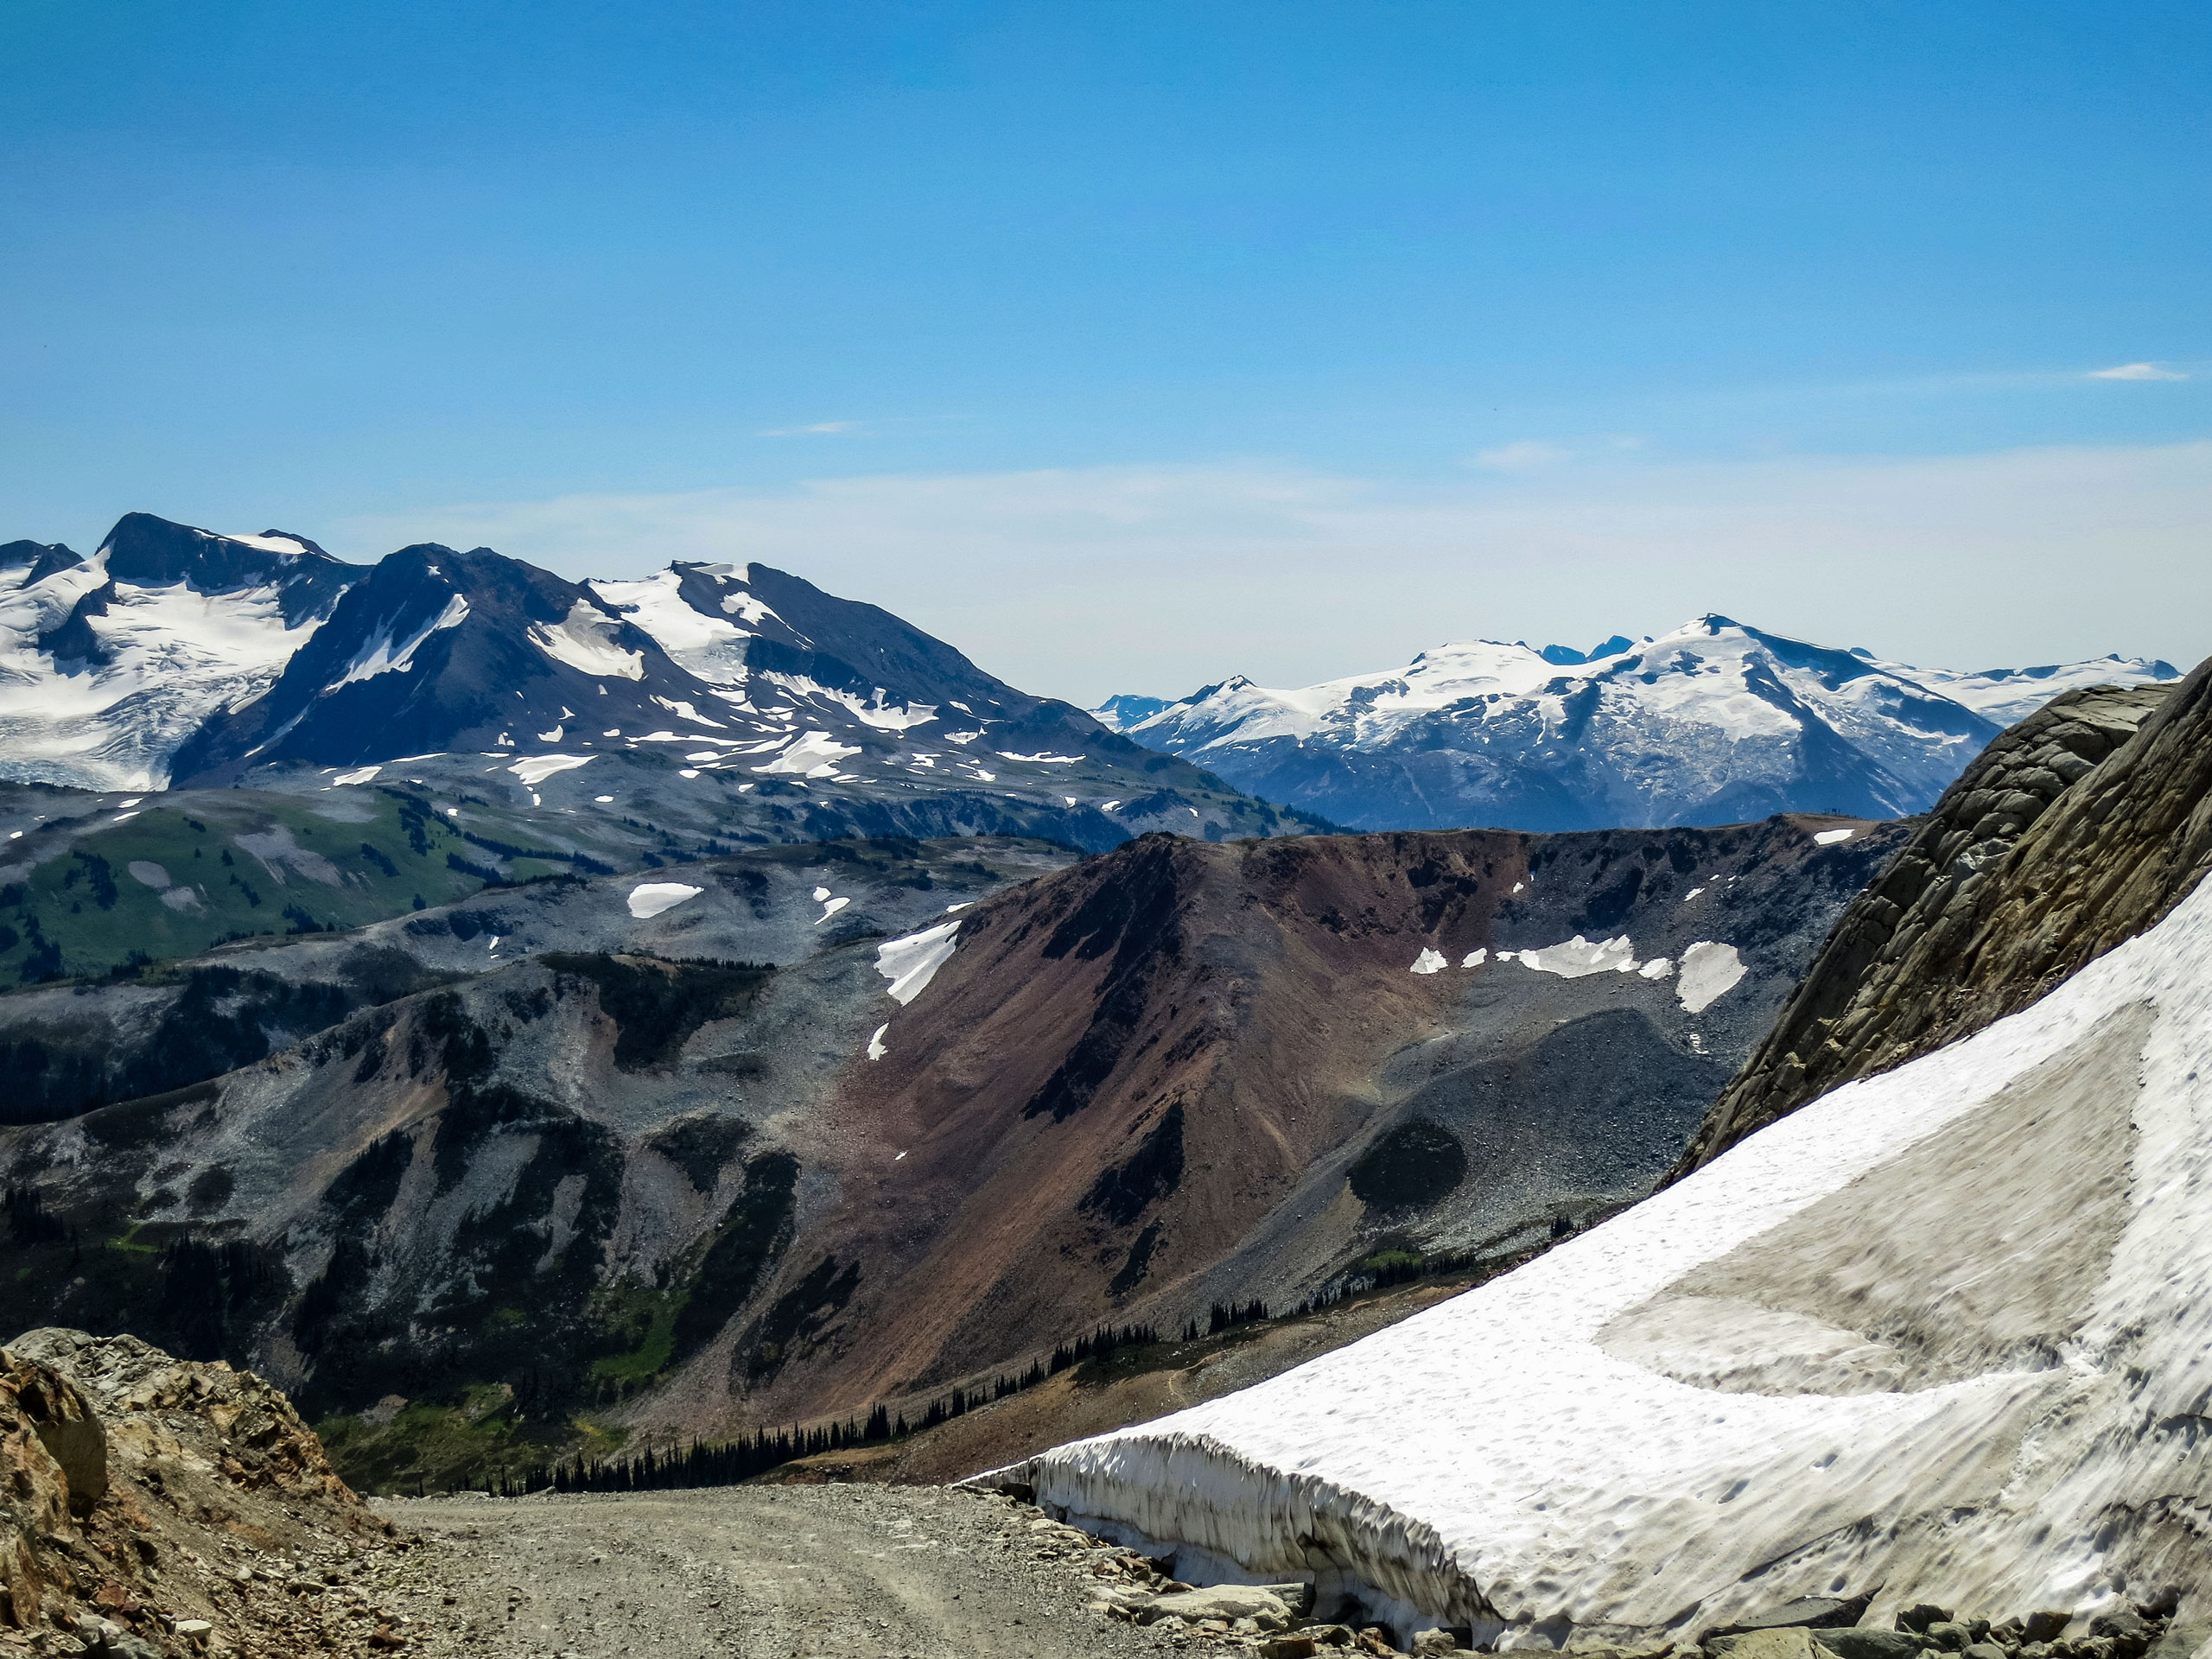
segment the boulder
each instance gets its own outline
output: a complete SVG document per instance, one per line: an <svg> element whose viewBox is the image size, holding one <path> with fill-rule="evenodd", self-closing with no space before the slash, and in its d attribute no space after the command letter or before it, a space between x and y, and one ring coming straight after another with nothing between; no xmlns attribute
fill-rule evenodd
<svg viewBox="0 0 2212 1659"><path fill-rule="evenodd" d="M2024 1642L2046 1643L2056 1640L2072 1620L2073 1613L2065 1610L2046 1610L2029 1613L2024 1621L2023 1634Z"/></svg>
<svg viewBox="0 0 2212 1659"><path fill-rule="evenodd" d="M67 1485L68 1508L81 1517L106 1495L108 1482L106 1434L88 1399L69 1381L50 1367L5 1349L0 1349L0 1390L55 1464Z"/></svg>
<svg viewBox="0 0 2212 1659"><path fill-rule="evenodd" d="M1754 1630L1709 1638L1707 1649L1719 1659L1824 1659L1810 1632L1802 1627L1789 1627Z"/></svg>
<svg viewBox="0 0 2212 1659"><path fill-rule="evenodd" d="M1909 1631L1855 1627L1844 1629L1823 1629L1814 1632L1815 1643L1841 1659L1915 1659L1920 1649L1920 1640Z"/></svg>
<svg viewBox="0 0 2212 1659"><path fill-rule="evenodd" d="M1951 1611L1931 1604L1922 1603L1904 1610L1897 1614L1896 1623L1898 1629L1916 1633L1926 1633L1933 1624L1948 1622L1951 1618Z"/></svg>
<svg viewBox="0 0 2212 1659"><path fill-rule="evenodd" d="M1205 1619L1232 1620L1264 1615L1287 1621L1290 1616L1290 1606L1270 1589L1256 1586L1224 1585L1173 1592L1152 1599L1150 1611L1152 1619L1174 1617L1193 1624Z"/></svg>
<svg viewBox="0 0 2212 1659"><path fill-rule="evenodd" d="M1286 1605L1294 1618L1303 1618L1310 1616L1314 1609L1316 1588L1313 1583L1299 1581L1263 1585L1259 1587L1274 1595Z"/></svg>

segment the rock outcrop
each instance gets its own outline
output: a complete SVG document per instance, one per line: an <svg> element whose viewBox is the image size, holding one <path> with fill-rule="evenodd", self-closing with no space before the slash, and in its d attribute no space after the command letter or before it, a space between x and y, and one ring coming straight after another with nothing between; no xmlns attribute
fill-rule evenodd
<svg viewBox="0 0 2212 1659"><path fill-rule="evenodd" d="M356 1654L402 1643L376 1609L339 1605L321 1571L302 1589L306 1560L335 1561L393 1544L391 1525L370 1511L334 1472L316 1438L283 1394L255 1376L222 1364L181 1362L131 1337L99 1338L51 1327L28 1332L0 1351L0 1653L36 1650L138 1659L223 1650L271 1659L308 1652Z"/></svg>
<svg viewBox="0 0 2212 1659"><path fill-rule="evenodd" d="M2204 790L2212 760L2212 702L2206 665L2177 686L2095 687L2065 694L1999 737L1944 795L1907 846L1848 909L1766 1039L1727 1087L1685 1153L1678 1173L1700 1166L1751 1133L1842 1083L1894 1068L2027 1005L2082 965L2160 919L2202 874L2212 848Z"/></svg>

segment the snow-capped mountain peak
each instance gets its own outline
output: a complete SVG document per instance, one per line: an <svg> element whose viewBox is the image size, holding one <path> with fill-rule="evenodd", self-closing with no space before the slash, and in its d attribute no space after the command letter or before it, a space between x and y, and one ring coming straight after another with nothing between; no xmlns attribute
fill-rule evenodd
<svg viewBox="0 0 2212 1659"><path fill-rule="evenodd" d="M266 690L360 572L305 539L279 531L231 537L134 512L123 518L89 559L62 545L15 542L0 550L0 774L101 787L156 788L167 783L171 753L216 710L251 702Z"/></svg>
<svg viewBox="0 0 2212 1659"><path fill-rule="evenodd" d="M1789 810L1888 817L1923 810L2003 725L2072 684L2174 678L2171 665L2115 658L2052 669L1962 674L1930 671L1774 634L1712 612L1658 637L1611 636L1592 652L1477 639L1423 651L1402 668L1294 689L1266 689L1239 675L1123 724L1136 741L1194 760L1242 788L1367 830L1490 824L1534 830L1728 822ZM1140 700L1123 697L1108 707L1134 712Z"/></svg>

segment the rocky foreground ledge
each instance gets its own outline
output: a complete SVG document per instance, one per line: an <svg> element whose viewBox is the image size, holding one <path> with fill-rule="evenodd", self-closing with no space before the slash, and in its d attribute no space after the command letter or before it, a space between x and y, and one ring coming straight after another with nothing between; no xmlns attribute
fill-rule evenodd
<svg viewBox="0 0 2212 1659"><path fill-rule="evenodd" d="M45 1328L13 1339L0 1353L0 1654L92 1655L100 1659L184 1659L206 1654L271 1659L305 1654L372 1656L406 1645L403 1625L355 1582L405 1542L336 1476L315 1435L277 1389L225 1364L179 1361L132 1337L95 1338L79 1332Z"/></svg>

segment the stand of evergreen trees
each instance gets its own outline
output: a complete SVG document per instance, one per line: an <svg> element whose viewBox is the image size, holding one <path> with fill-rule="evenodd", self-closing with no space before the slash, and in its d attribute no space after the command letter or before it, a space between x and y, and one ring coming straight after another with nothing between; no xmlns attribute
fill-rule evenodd
<svg viewBox="0 0 2212 1659"><path fill-rule="evenodd" d="M876 1404L866 1416L807 1428L796 1425L710 1445L696 1440L689 1446L605 1459L574 1458L487 1478L482 1489L497 1496L517 1497L548 1489L562 1492L625 1492L734 1484L808 1456L899 1440L1018 1394L1086 1361L1109 1361L1120 1351L1157 1345L1162 1340L1157 1328L1148 1324L1104 1325L1055 1346L1048 1358L971 1389L959 1388L931 1402L918 1421ZM1307 1317L1348 1299L1399 1284L1487 1267L1499 1268L1518 1260L1479 1260L1474 1254L1394 1252L1376 1257L1287 1311L1293 1317ZM1264 1300L1212 1304L1205 1329L1194 1319L1185 1322L1179 1337L1187 1343L1276 1316ZM10 1192L9 1219L21 1226L15 1211L30 1205Z"/></svg>
<svg viewBox="0 0 2212 1659"><path fill-rule="evenodd" d="M648 1449L633 1456L598 1459L578 1457L486 1478L482 1489L493 1496L518 1497L549 1489L560 1492L623 1492L735 1484L786 1463L820 1453L899 1440L1035 1386L1052 1376L1090 1359L1108 1360L1118 1351L1157 1344L1161 1338L1152 1325L1100 1325L1091 1332L1056 1346L1050 1358L973 1389L957 1389L931 1404L918 1422L876 1404L866 1417L808 1428L796 1426L709 1445L695 1439L688 1448Z"/></svg>

